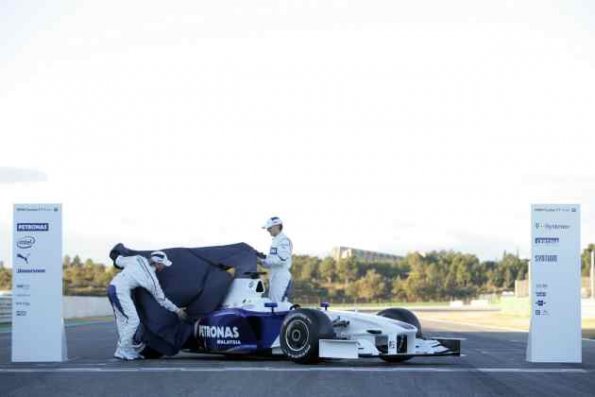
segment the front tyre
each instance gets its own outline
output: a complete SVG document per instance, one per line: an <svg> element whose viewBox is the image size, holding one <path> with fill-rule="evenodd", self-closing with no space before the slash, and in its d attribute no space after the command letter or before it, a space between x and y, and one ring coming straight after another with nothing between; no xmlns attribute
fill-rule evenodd
<svg viewBox="0 0 595 397"><path fill-rule="evenodd" d="M324 339L333 339L335 335L332 325L328 317L320 311L311 309L303 309L299 308L289 313L285 318L282 325L280 335L280 343L283 353L290 359L295 362L303 364L319 362L319 340Z"/></svg>
<svg viewBox="0 0 595 397"><path fill-rule="evenodd" d="M417 329L416 338L422 338L422 330L420 322L413 312L403 308L391 308L380 311L377 315L399 321L407 323L416 327ZM394 363L398 363L410 360L413 356L380 356L381 359L387 362Z"/></svg>
<svg viewBox="0 0 595 397"><path fill-rule="evenodd" d="M414 313L406 309L402 308L391 308L380 311L376 315L391 319L396 320L407 323L416 327L417 329L416 338L422 338L422 329L421 324L419 320Z"/></svg>
<svg viewBox="0 0 595 397"><path fill-rule="evenodd" d="M387 362L394 363L398 363L410 360L413 357L411 356L380 356L381 359Z"/></svg>

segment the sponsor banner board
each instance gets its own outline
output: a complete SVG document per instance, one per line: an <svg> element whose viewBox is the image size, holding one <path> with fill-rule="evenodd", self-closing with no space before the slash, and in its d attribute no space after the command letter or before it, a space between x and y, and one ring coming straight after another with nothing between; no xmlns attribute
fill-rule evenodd
<svg viewBox="0 0 595 397"><path fill-rule="evenodd" d="M530 265L531 321L527 350L527 360L531 362L582 362L581 313L580 291L581 283L580 232L580 205L566 205L546 204L544 205L531 205L531 240L532 252Z"/></svg>
<svg viewBox="0 0 595 397"><path fill-rule="evenodd" d="M62 308L63 291L62 282L63 277L62 264L62 209L60 204L16 204L14 208L13 221L12 267L13 271L12 300L12 362L49 362L64 361L66 357L66 349Z"/></svg>

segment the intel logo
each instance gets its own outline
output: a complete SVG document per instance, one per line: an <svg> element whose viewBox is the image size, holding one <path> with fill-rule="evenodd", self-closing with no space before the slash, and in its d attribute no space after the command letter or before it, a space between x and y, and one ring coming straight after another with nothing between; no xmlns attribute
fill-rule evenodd
<svg viewBox="0 0 595 397"><path fill-rule="evenodd" d="M33 236L27 236L20 238L17 242L17 247L23 249L28 249L32 247L35 244L36 240Z"/></svg>

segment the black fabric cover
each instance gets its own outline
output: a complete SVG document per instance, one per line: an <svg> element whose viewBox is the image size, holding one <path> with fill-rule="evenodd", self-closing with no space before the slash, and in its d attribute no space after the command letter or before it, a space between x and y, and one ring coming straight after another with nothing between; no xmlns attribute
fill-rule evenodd
<svg viewBox="0 0 595 397"><path fill-rule="evenodd" d="M185 322L179 321L176 314L170 312L159 305L148 291L140 288L135 290L133 296L141 323L141 327L136 337L153 349L165 355L175 355L193 334L193 320L200 316L211 312L220 306L230 287L233 277L226 269L234 268L236 277L245 277L245 273L255 272L257 268L256 251L250 246L244 243L223 246L194 248L178 248L162 249L173 264L157 274L158 279L165 294L173 303L180 307L186 307L190 319ZM110 252L125 256L140 255L148 257L153 250L138 251L130 249L119 243Z"/></svg>
<svg viewBox="0 0 595 397"><path fill-rule="evenodd" d="M212 271L207 274L203 289L199 295L186 307L187 313L190 318L197 318L213 311L221 304L221 299L218 291L228 291L233 278L230 274L226 272Z"/></svg>

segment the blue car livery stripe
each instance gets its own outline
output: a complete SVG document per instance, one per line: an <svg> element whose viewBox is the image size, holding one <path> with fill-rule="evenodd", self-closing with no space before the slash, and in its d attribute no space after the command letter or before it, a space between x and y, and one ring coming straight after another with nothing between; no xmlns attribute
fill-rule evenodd
<svg viewBox="0 0 595 397"><path fill-rule="evenodd" d="M236 308L220 310L202 318L198 326L197 338L199 346L207 352L250 353L257 353L270 349L280 333L281 326L287 312L253 312Z"/></svg>

